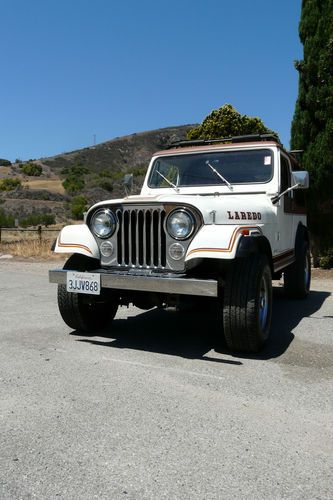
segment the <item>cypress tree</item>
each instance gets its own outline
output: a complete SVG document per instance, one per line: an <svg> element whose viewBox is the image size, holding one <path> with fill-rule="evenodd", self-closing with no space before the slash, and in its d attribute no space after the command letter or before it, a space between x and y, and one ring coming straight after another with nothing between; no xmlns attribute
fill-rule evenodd
<svg viewBox="0 0 333 500"><path fill-rule="evenodd" d="M303 0L299 30L300 39L304 47L304 53L303 60L295 62L295 66L299 73L299 91L291 131L291 148L304 150L302 164L310 172L309 213L309 224L312 235L314 261L318 261L319 255L333 258L333 0Z"/></svg>

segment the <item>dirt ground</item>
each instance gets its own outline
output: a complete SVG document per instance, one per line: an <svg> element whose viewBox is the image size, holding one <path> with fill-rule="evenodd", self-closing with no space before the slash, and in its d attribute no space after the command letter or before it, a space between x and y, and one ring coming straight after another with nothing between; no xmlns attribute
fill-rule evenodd
<svg viewBox="0 0 333 500"><path fill-rule="evenodd" d="M333 268L331 269L325 269L317 268L313 268L312 271L312 278L314 279L325 280L329 280L333 281Z"/></svg>

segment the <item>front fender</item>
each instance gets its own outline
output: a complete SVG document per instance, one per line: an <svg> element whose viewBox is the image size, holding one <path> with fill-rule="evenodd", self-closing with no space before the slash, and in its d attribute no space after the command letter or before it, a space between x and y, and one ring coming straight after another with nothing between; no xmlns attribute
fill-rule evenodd
<svg viewBox="0 0 333 500"><path fill-rule="evenodd" d="M187 262L196 258L233 259L235 258L240 239L244 236L255 234L263 234L259 225L241 225L206 225L201 228L189 246L185 261Z"/></svg>
<svg viewBox="0 0 333 500"><path fill-rule="evenodd" d="M54 248L54 252L59 253L77 253L100 260L100 254L98 246L91 232L86 224L81 224L79 225L70 225L63 228L59 234Z"/></svg>

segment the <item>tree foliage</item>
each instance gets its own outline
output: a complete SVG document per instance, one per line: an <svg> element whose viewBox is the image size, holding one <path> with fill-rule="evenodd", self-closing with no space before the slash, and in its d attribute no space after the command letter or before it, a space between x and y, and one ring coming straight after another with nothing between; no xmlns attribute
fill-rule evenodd
<svg viewBox="0 0 333 500"><path fill-rule="evenodd" d="M302 61L296 61L295 66L299 73L299 91L291 131L291 145L293 149L304 149L302 164L310 172L309 215L309 225L317 245L317 251L323 254L333 247L333 232L327 229L332 227L333 221L333 60L333 0L303 0L301 18L299 29L300 39L304 46L304 56Z"/></svg>
<svg viewBox="0 0 333 500"><path fill-rule="evenodd" d="M12 165L11 161L6 159L0 158L0 166L10 166Z"/></svg>
<svg viewBox="0 0 333 500"><path fill-rule="evenodd" d="M188 135L188 139L194 140L197 139L210 139L235 136L240 135L256 134L275 133L266 127L260 118L254 117L250 117L246 115L241 115L231 104L226 104L218 109L213 111L203 120L202 124L189 131Z"/></svg>

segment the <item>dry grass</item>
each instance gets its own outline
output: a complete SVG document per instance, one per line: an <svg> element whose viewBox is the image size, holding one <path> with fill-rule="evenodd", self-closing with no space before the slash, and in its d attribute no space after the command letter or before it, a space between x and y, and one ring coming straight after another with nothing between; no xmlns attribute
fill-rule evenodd
<svg viewBox="0 0 333 500"><path fill-rule="evenodd" d="M32 179L22 183L23 187L27 187L31 189L43 189L47 190L51 192L63 194L65 193L65 191L62 185L62 181L59 179Z"/></svg>
<svg viewBox="0 0 333 500"><path fill-rule="evenodd" d="M25 258L36 258L40 259L51 260L64 259L65 255L63 254L57 254L51 251L51 246L53 242L53 239L44 239L40 242L39 240L21 240L13 242L6 242L0 244L0 254L8 254L12 255L16 257Z"/></svg>
<svg viewBox="0 0 333 500"><path fill-rule="evenodd" d="M1 231L1 243L5 244L22 242L23 241L39 241L39 234L37 228L29 228L29 230L13 230L2 228ZM48 240L52 241L59 235L60 229L64 226L60 225L55 225L45 230L44 226L42 229L42 240Z"/></svg>
<svg viewBox="0 0 333 500"><path fill-rule="evenodd" d="M69 257L70 254L62 254L54 253L51 249L52 244L57 237L63 225L57 224L48 229L42 228L41 240L37 229L29 228L29 231L20 229L15 231L8 229L2 228L1 235L0 250L0 254L8 254L23 259L27 258L31 259L32 258L50 260L62 260Z"/></svg>

